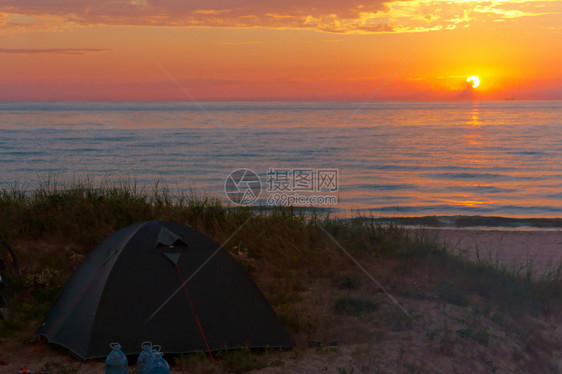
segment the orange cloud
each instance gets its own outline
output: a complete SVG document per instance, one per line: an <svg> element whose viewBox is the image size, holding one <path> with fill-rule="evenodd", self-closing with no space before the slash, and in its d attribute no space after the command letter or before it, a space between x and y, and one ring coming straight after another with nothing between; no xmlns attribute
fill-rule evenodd
<svg viewBox="0 0 562 374"><path fill-rule="evenodd" d="M561 13L562 9L559 1L497 0L483 1L462 0L452 2L448 0L374 0L370 1L352 0L343 2L338 0L273 0L269 1L247 0L234 3L223 0L196 0L192 1L170 0L148 0L144 1L118 0L60 0L55 2L42 0L0 0L0 13L29 17L23 22L4 17L3 22L8 29L17 27L21 30L24 26L31 28L38 23L57 22L80 25L102 24L107 25L141 25L197 27L258 27L292 29L309 29L326 32L344 33L416 32L436 30L450 30L462 25L467 26L476 19L483 22L503 21L515 18Z"/></svg>
<svg viewBox="0 0 562 374"><path fill-rule="evenodd" d="M231 11L230 9L219 10L207 9L199 9L193 11L194 14L213 15L214 15L232 12Z"/></svg>
<svg viewBox="0 0 562 374"><path fill-rule="evenodd" d="M6 48L0 48L0 53L11 54L53 54L60 55L58 54L66 55L64 54L73 55L81 55L90 53L101 52L105 52L110 50L108 49L93 49L89 48L83 49L62 49L58 48L44 49L28 49Z"/></svg>

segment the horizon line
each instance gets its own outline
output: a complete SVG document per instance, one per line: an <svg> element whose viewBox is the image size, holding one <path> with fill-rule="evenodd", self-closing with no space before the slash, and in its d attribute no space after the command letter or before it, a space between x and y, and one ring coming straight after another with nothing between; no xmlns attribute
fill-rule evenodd
<svg viewBox="0 0 562 374"><path fill-rule="evenodd" d="M369 102L492 102L515 101L562 101L562 98L514 98L492 99L399 99L373 99ZM11 102L192 102L184 99L19 99L9 100L0 99L0 102L8 103ZM366 100L358 99L307 99L297 98L293 99L279 98L262 98L240 99L226 99L216 98L198 99L198 101L205 102L361 102Z"/></svg>

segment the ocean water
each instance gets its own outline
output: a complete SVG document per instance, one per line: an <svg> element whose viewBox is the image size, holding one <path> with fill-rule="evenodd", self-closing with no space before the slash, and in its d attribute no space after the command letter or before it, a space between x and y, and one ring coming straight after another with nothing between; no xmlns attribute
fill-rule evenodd
<svg viewBox="0 0 562 374"><path fill-rule="evenodd" d="M255 171L262 181L262 193L257 203L265 204L272 192L271 172L289 171L291 176L304 171L337 170L337 189L299 193L336 196L337 202L321 205L337 214L365 211L377 215L493 215L507 217L562 217L562 101L505 101L498 102L209 102L0 102L0 187L19 185L33 186L49 177L67 181L86 178L115 181L129 178L147 187L157 181L178 192L191 190L218 197L226 202L225 180L234 169L245 168ZM290 188L289 195L297 193L296 188Z"/></svg>

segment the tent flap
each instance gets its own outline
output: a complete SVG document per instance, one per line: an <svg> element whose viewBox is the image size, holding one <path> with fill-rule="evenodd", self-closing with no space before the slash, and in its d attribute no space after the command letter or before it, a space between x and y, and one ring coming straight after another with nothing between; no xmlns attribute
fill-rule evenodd
<svg viewBox="0 0 562 374"><path fill-rule="evenodd" d="M173 246L177 244L182 243L187 246L189 246L189 244L179 236L174 233L166 228L161 226L156 242L155 247L164 246Z"/></svg>

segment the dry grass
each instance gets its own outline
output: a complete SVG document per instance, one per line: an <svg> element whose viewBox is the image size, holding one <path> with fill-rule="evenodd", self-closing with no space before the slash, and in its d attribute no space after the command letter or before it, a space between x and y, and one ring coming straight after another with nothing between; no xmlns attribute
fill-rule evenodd
<svg viewBox="0 0 562 374"><path fill-rule="evenodd" d="M520 344L513 345L512 354L523 366L533 363L545 373L555 371L559 363L550 357L561 345L553 346L551 338L533 330L538 317L558 315L562 302L562 266L556 265L540 279L533 277L531 268L511 269L491 261L470 262L451 254L423 229L410 234L397 225L384 226L367 217L340 220L281 207L267 210L225 207L218 200L192 195L173 195L164 188L141 189L132 182L93 184L87 181L69 184L49 181L34 190L19 189L0 190L0 234L11 243L20 259L22 275L19 279L9 279L12 286L5 292L11 306L11 318L0 323L1 336L32 342L32 335L66 280L83 257L108 235L132 223L153 219L171 220L192 226L219 242L225 241L246 220L251 219L228 244L227 249L247 270L260 287L298 344L291 355L302 356L312 348L327 347L331 344L376 346L398 334L404 334L442 355L460 355L457 347L468 342L476 346L493 347L500 342L498 331L512 335ZM274 361L247 351L222 357L223 370L228 365L239 367L236 371L272 365ZM320 225L328 232L408 310L408 317L358 268L324 232ZM215 371L196 355L178 359L178 366L202 373ZM424 372L421 367L406 362L397 368L403 372ZM441 315L437 320L423 311L442 307ZM478 349L478 355L488 358L487 348ZM367 349L361 356L374 353Z"/></svg>

